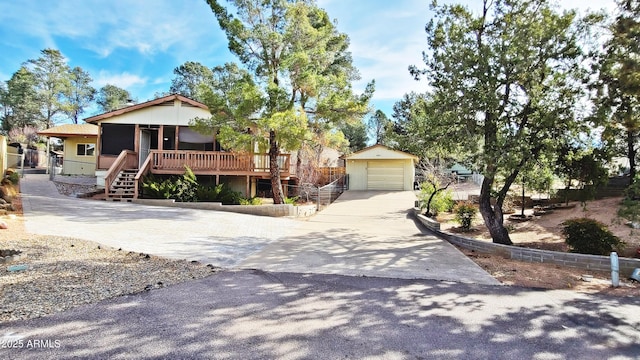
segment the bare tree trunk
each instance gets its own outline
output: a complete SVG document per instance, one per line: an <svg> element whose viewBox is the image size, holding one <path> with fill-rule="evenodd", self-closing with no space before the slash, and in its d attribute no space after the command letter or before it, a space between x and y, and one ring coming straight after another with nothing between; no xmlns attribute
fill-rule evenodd
<svg viewBox="0 0 640 360"><path fill-rule="evenodd" d="M633 132L628 130L627 133L627 149L630 168L630 184L633 184L635 180L636 170L636 161L637 151L635 147L636 137Z"/></svg>
<svg viewBox="0 0 640 360"><path fill-rule="evenodd" d="M281 182L280 173L280 168L278 162L278 158L280 154L278 145L276 141L276 134L274 130L270 130L270 146L269 150L270 170L270 175L273 197L274 204L284 204L284 195Z"/></svg>
<svg viewBox="0 0 640 360"><path fill-rule="evenodd" d="M496 205L492 207L491 204L491 185L494 180L485 176L482 184L479 202L479 210L490 233L494 243L509 245L513 244L508 233L503 223L502 203L505 198L500 198L496 199Z"/></svg>

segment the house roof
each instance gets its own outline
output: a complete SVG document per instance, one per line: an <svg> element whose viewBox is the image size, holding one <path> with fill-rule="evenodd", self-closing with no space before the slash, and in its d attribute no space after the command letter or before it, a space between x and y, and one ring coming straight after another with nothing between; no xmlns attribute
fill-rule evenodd
<svg viewBox="0 0 640 360"><path fill-rule="evenodd" d="M383 145L377 144L363 149L348 155L343 156L343 158L348 159L412 159L417 162L419 159L419 157L409 153L404 152L391 149Z"/></svg>
<svg viewBox="0 0 640 360"><path fill-rule="evenodd" d="M176 100L176 99L193 106L208 110L208 107L204 104L194 100L188 98L178 94L173 94L145 102L129 106L94 116L84 119L88 123L93 123L98 121L127 113L141 109L149 107Z"/></svg>
<svg viewBox="0 0 640 360"><path fill-rule="evenodd" d="M62 125L43 130L38 132L39 135L56 137L60 138L80 136L93 137L98 137L98 126L91 124L65 124Z"/></svg>

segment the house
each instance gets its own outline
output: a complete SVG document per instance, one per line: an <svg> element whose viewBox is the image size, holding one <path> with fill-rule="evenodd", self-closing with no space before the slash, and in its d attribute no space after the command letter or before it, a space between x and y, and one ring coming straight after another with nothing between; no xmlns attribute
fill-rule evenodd
<svg viewBox="0 0 640 360"><path fill-rule="evenodd" d="M69 175L95 175L96 163L96 143L98 135L98 126L91 124L65 124L37 132L39 135L58 138L63 140L62 167L62 174Z"/></svg>
<svg viewBox="0 0 640 360"><path fill-rule="evenodd" d="M349 190L413 190L413 185L415 174L415 166L419 159L417 156L404 152L393 150L385 146L377 144L343 157L345 159L346 171L349 178Z"/></svg>
<svg viewBox="0 0 640 360"><path fill-rule="evenodd" d="M250 197L256 194L258 179L269 179L269 156L263 153L237 153L224 151L216 140L215 133L209 136L198 133L189 127L190 121L196 117L207 118L211 116L206 105L180 95L174 94L87 118L85 122L99 126L96 151L96 173L98 185L103 185L108 199L130 199L138 197L139 184L143 175L150 174L174 175L183 174L187 165L197 176L208 176L214 184L224 183ZM289 154L282 154L279 159L282 183L286 183L294 176Z"/></svg>

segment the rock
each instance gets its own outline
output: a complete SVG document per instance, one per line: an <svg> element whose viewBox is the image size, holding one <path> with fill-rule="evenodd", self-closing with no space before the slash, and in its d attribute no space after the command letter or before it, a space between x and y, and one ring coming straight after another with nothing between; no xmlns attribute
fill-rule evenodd
<svg viewBox="0 0 640 360"><path fill-rule="evenodd" d="M640 229L640 223L634 222L630 222L632 221L628 222L627 221L626 225L634 229Z"/></svg>
<svg viewBox="0 0 640 360"><path fill-rule="evenodd" d="M0 221L0 229L8 229L8 227L7 223L6 223L2 221Z"/></svg>
<svg viewBox="0 0 640 360"><path fill-rule="evenodd" d="M26 265L12 265L7 267L7 271L12 272L23 271L28 269L28 266Z"/></svg>

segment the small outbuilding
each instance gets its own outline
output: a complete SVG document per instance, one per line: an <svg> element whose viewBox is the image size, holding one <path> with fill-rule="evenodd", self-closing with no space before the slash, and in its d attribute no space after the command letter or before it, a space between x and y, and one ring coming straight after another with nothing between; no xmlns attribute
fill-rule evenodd
<svg viewBox="0 0 640 360"><path fill-rule="evenodd" d="M96 144L98 136L98 126L91 124L65 124L37 132L39 135L58 138L63 140L63 150L62 173L66 175L84 175L95 176L96 150Z"/></svg>
<svg viewBox="0 0 640 360"><path fill-rule="evenodd" d="M419 159L417 156L404 152L393 150L385 146L377 144L366 148L357 152L344 156L346 169L349 179L349 190L388 190L392 191L413 190L413 185L415 174L415 166Z"/></svg>

